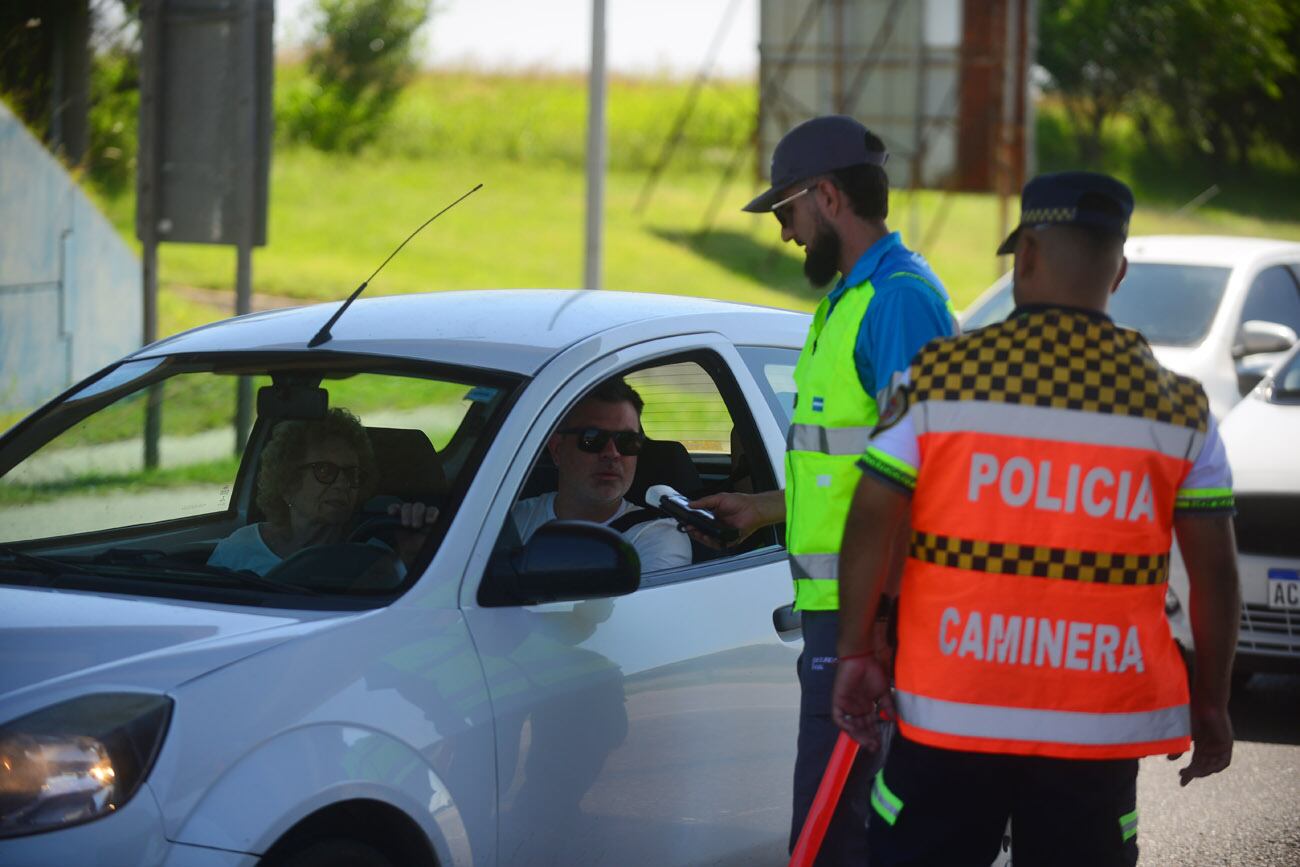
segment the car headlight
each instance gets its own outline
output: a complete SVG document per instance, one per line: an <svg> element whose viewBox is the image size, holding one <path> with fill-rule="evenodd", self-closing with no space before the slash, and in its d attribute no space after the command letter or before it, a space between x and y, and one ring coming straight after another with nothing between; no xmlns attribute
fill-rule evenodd
<svg viewBox="0 0 1300 867"><path fill-rule="evenodd" d="M46 831L106 816L125 804L138 790L157 756L171 713L172 701L164 696L126 693L89 695L51 706L0 726L0 838Z"/></svg>

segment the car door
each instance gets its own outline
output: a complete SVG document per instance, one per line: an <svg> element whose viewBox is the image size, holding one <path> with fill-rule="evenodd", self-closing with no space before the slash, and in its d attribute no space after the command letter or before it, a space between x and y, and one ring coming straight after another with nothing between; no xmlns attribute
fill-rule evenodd
<svg viewBox="0 0 1300 867"><path fill-rule="evenodd" d="M776 534L753 550L643 576L640 590L618 598L517 606L482 606L471 572L461 599L466 620L483 660L497 726L500 863L656 865L778 863L786 858L790 788L798 715L795 661L801 645L797 632L777 633L772 615L791 601L792 592L783 549ZM561 368L589 352L581 347L554 361L525 394L515 412L536 413L489 511L474 563L480 570L503 534L508 510L533 473L534 460L568 409L591 387L611 376L688 356L709 369L738 427L746 435L766 486L779 485L783 429L734 348L716 334L654 340L603 355L566 377Z"/></svg>

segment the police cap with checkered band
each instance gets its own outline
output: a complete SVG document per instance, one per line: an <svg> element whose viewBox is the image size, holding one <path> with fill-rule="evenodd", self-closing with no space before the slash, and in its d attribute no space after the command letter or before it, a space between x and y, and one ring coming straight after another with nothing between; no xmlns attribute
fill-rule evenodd
<svg viewBox="0 0 1300 867"><path fill-rule="evenodd" d="M1068 171L1039 175L1028 182L1022 191L1020 223L997 250L999 256L1013 253L1022 228L1061 225L1088 227L1126 238L1129 221L1134 205L1133 194L1127 185L1108 175L1083 171Z"/></svg>

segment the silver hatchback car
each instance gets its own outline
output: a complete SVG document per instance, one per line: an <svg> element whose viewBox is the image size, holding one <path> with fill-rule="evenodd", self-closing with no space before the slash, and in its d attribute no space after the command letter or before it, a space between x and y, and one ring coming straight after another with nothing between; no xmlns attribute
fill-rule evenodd
<svg viewBox="0 0 1300 867"><path fill-rule="evenodd" d="M307 346L334 306L275 311L207 326L139 350L39 409L0 437L0 863L25 864L240 865L769 864L784 862L798 700L793 665L802 641L788 614L791 591L779 527L723 554L699 547L683 565L641 575L634 551L612 529L558 522L520 545L510 517L513 504L557 484L544 447L568 410L597 383L620 374L644 396L646 444L628 498L663 483L687 493L778 488L796 362L808 316L699 299L628 294L497 291L377 298L350 307L323 346ZM266 517L256 493L272 431L285 420L318 418L335 406L359 416L375 449L373 516L361 513L348 540L306 549L263 574L209 564L217 541ZM392 529L383 507L396 499L439 509L421 549L404 566L371 540Z"/></svg>

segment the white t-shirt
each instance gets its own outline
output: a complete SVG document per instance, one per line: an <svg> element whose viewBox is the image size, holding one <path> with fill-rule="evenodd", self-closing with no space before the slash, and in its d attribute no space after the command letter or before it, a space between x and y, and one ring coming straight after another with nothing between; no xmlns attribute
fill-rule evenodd
<svg viewBox="0 0 1300 867"><path fill-rule="evenodd" d="M623 532L623 536L637 550L643 574L689 564L692 559L690 538L678 530L675 520L667 518L637 524ZM511 512L522 541L526 542L540 526L557 519L554 509L555 491L517 502ZM624 499L619 508L606 524L639 507Z"/></svg>

